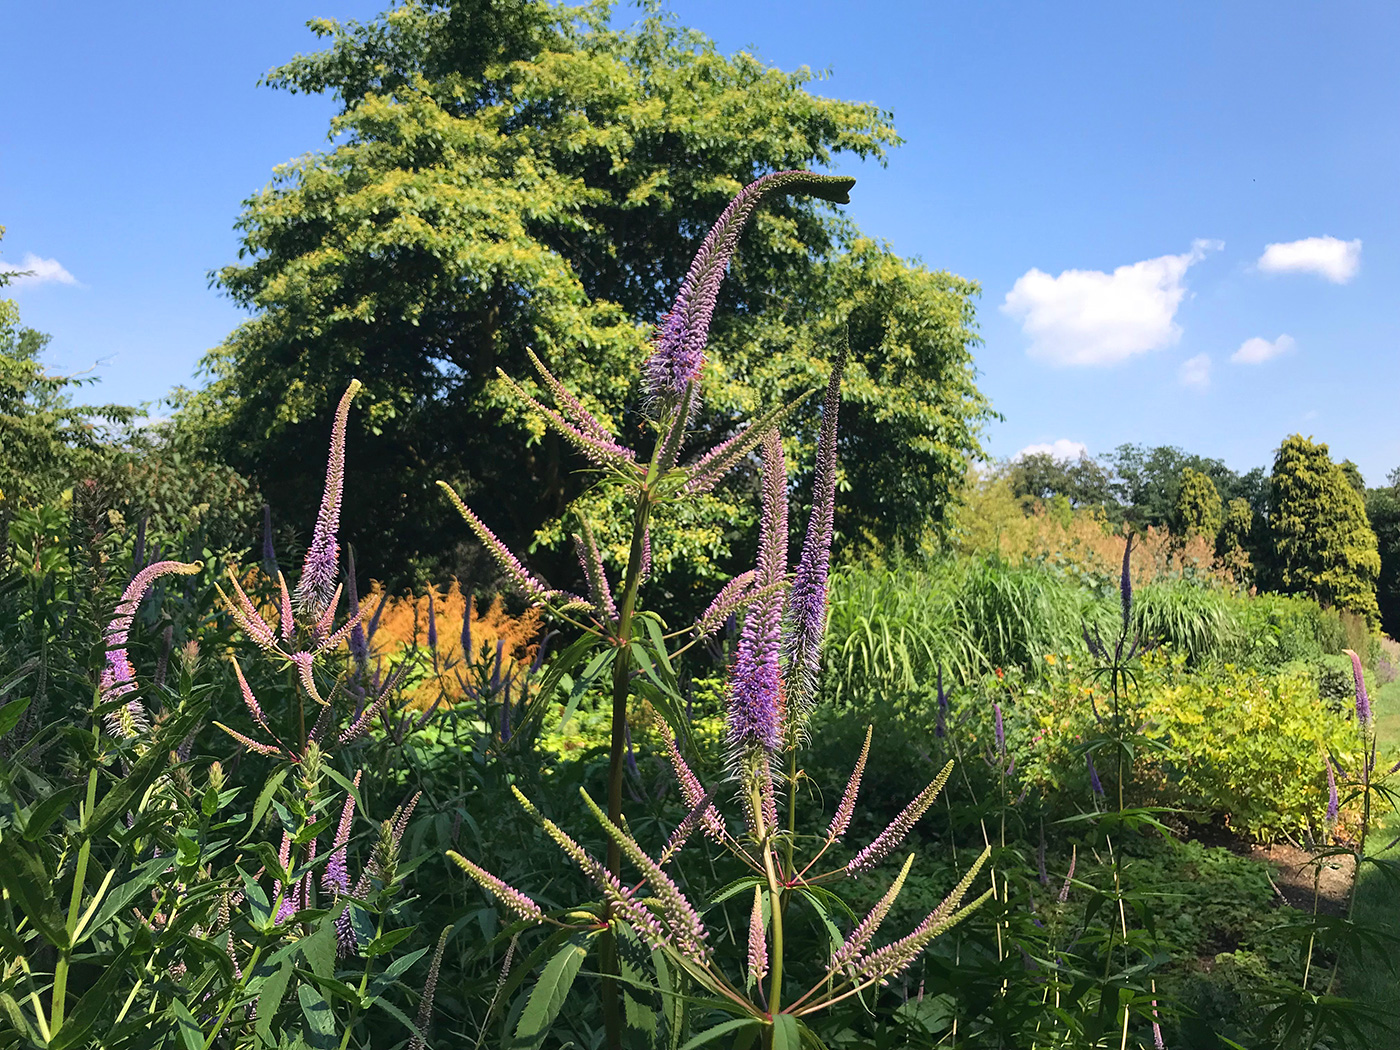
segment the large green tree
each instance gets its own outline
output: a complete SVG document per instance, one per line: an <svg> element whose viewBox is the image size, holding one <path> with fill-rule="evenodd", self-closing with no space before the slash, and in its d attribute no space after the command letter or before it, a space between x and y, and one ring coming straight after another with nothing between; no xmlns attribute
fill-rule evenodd
<svg viewBox="0 0 1400 1050"><path fill-rule="evenodd" d="M783 72L744 53L723 55L706 39L652 12L631 30L611 29L606 4L569 9L536 0L461 0L451 3L408 2L367 23L314 22L329 47L272 71L268 83L296 92L329 93L341 100L334 147L277 170L271 186L247 201L240 221L242 262L218 273L217 284L254 315L206 359L214 380L183 417L259 482L285 521L312 519L326 418L351 377L364 382L350 437L345 528L372 567L393 572L442 556L461 531L431 486L438 477L452 482L510 542L540 541L533 557L550 562L557 517L577 490L572 453L523 414L496 377L496 367L530 385L526 351L532 347L596 414L632 435L644 406L638 366L702 236L737 189L767 171L832 165L838 155L881 161L898 140L887 111L809 94L810 71ZM899 258L821 201L789 199L765 206L744 234L711 329L698 440L720 438L757 409L825 382L833 355L849 332L851 360L843 390L841 530L887 543L939 519L991 413L974 384L974 283ZM681 589L739 555L754 522L732 488L687 520L657 523L658 557ZM809 402L787 429L800 484L809 484L818 408ZM469 551L459 551L455 568L470 570Z"/></svg>
<svg viewBox="0 0 1400 1050"><path fill-rule="evenodd" d="M1400 637L1400 467L1388 476L1389 485L1368 490L1366 494L1366 512L1372 528L1377 535L1380 566L1377 587L1377 597L1382 627L1392 637Z"/></svg>
<svg viewBox="0 0 1400 1050"><path fill-rule="evenodd" d="M1187 466L1182 472L1177 497L1173 524L1177 533L1184 537L1203 536L1214 543L1223 523L1224 517L1222 499L1214 481L1205 474Z"/></svg>
<svg viewBox="0 0 1400 1050"><path fill-rule="evenodd" d="M1328 446L1294 434L1283 441L1276 455L1272 476L1273 507L1270 520L1279 586L1288 592L1309 594L1325 605L1334 605L1363 615L1374 624L1377 620L1376 583L1380 568L1376 534L1368 523L1364 501L1352 486L1344 469L1330 458Z"/></svg>

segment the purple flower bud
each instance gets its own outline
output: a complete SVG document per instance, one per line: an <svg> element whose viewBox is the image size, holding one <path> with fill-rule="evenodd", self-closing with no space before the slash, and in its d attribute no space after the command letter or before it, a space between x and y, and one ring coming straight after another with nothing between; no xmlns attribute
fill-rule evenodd
<svg viewBox="0 0 1400 1050"><path fill-rule="evenodd" d="M806 171L783 171L767 175L747 185L730 203L707 235L693 261L672 306L661 324L653 351L644 364L644 383L647 395L675 405L683 398L690 384L699 379L709 327L724 274L748 220L765 195L775 192L808 194L839 203L849 202L848 191L854 180L845 177L816 175Z"/></svg>
<svg viewBox="0 0 1400 1050"><path fill-rule="evenodd" d="M533 922L542 922L544 917L542 909L534 900L490 873L450 849L446 856L483 889L508 909L521 918Z"/></svg>
<svg viewBox="0 0 1400 1050"><path fill-rule="evenodd" d="M1086 752L1086 762L1092 791L1099 796L1104 796L1105 793L1091 755L1090 753Z"/></svg>
<svg viewBox="0 0 1400 1050"><path fill-rule="evenodd" d="M319 619L329 604L340 573L338 533L344 477L346 433L350 404L361 386L359 380L352 380L339 403L335 414L323 496L311 544L307 552L295 594L298 607L313 620Z"/></svg>
<svg viewBox="0 0 1400 1050"><path fill-rule="evenodd" d="M346 584L348 595L349 616L355 622L349 637L349 650L356 664L357 672L362 673L367 664L369 653L368 640L362 621L360 606L357 591L355 565L353 551L349 551Z"/></svg>
<svg viewBox="0 0 1400 1050"><path fill-rule="evenodd" d="M426 981L415 1021L417 1031L409 1041L408 1050L423 1050L426 1046L426 1035L431 1019L434 995L445 947L452 929L450 925L441 932Z"/></svg>

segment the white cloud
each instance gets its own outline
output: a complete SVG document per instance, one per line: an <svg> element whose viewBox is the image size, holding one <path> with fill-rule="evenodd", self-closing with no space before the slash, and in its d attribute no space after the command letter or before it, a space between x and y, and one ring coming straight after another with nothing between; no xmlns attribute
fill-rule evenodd
<svg viewBox="0 0 1400 1050"><path fill-rule="evenodd" d="M18 271L29 271L29 273L11 279L8 286L16 288L53 282L74 285L78 283L72 274L55 259L44 259L32 253L25 253L22 260L18 265L0 260L0 272L11 273Z"/></svg>
<svg viewBox="0 0 1400 1050"><path fill-rule="evenodd" d="M1286 334L1282 334L1271 342L1260 337L1254 337L1245 341L1231 357L1232 362L1244 364L1259 364L1293 349L1296 344L1294 339Z"/></svg>
<svg viewBox="0 0 1400 1050"><path fill-rule="evenodd" d="M1183 362L1179 370L1180 381L1185 385L1202 389L1209 387L1212 362L1208 354L1202 353L1190 358Z"/></svg>
<svg viewBox="0 0 1400 1050"><path fill-rule="evenodd" d="M1027 354L1055 365L1106 365L1173 344L1181 334L1174 317L1187 292L1183 282L1187 269L1211 251L1223 248L1223 241L1196 240L1189 253L1163 256L1119 267L1111 273L1068 269L1055 278L1035 268L1020 277L1007 295L1001 309L1021 322L1023 332L1032 339Z"/></svg>
<svg viewBox="0 0 1400 1050"><path fill-rule="evenodd" d="M1053 459L1063 461L1076 461L1082 456L1087 454L1087 447L1084 443L1074 441L1064 438L1060 438L1051 443L1040 443L1028 445L1019 451L1012 457L1013 461L1019 460L1029 455L1046 454L1050 455Z"/></svg>
<svg viewBox="0 0 1400 1050"><path fill-rule="evenodd" d="M1308 273L1323 277L1334 283L1345 284L1359 272L1362 243L1360 239L1345 241L1329 236L1307 238L1291 242L1268 244L1257 265L1262 271L1272 273Z"/></svg>

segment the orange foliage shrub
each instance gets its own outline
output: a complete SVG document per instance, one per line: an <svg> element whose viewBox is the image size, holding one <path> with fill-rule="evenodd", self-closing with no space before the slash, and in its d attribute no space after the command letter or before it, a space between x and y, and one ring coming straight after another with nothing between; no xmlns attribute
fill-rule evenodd
<svg viewBox="0 0 1400 1050"><path fill-rule="evenodd" d="M446 591L434 586L420 594L386 595L381 584L375 581L361 603L368 610L366 624L384 602L370 645L371 661L382 657L386 663L416 649L423 657L423 674L411 676L406 695L409 708L426 708L444 694L446 704L460 702L465 696L462 680L473 685L477 677L476 667L493 665L499 647L502 677L529 666L537 656L541 614L534 608L515 618L507 613L499 595L482 611L472 596L464 595L456 578ZM430 595L436 632L436 650L430 649L428 636ZM463 654L463 621L469 615L471 652Z"/></svg>

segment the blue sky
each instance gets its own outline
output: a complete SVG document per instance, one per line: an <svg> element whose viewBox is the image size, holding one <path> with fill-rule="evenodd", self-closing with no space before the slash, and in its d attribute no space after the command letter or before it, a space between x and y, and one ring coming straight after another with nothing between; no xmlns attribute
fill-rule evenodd
<svg viewBox="0 0 1400 1050"><path fill-rule="evenodd" d="M674 1L671 9L726 50L746 49L781 67L830 71L811 90L888 107L905 141L885 168L857 164L851 213L864 230L906 254L980 282L981 386L1006 419L988 430L987 449L999 457L1036 444L1102 453L1125 441L1177 444L1242 469L1265 463L1286 433L1309 433L1358 463L1372 485L1400 462L1400 305L1400 62L1400 6L1378 3L978 4ZM10 104L0 124L0 258L48 273L15 289L25 322L53 334L52 366L73 371L99 362L100 399L153 400L177 383L191 384L197 359L240 319L207 284L207 272L234 259L239 202L266 183L274 166L324 144L331 102L255 87L264 70L316 44L303 22L313 16L366 17L384 5L350 0L244 1L235 5L11 4L1 16Z"/></svg>

